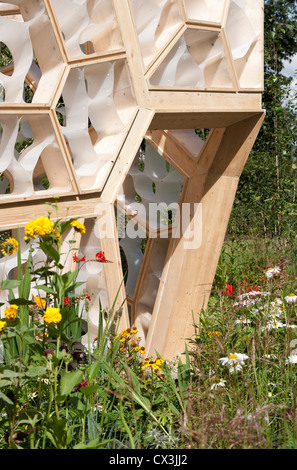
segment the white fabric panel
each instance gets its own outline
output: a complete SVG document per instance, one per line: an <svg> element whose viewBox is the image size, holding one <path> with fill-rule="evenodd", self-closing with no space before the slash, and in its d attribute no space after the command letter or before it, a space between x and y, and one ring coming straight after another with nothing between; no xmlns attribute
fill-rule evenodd
<svg viewBox="0 0 297 470"><path fill-rule="evenodd" d="M0 73L0 80L5 90L5 102L11 102L16 103L23 102L23 91L25 78L31 66L33 58L33 51L29 31L29 27L28 23L11 20L4 17L0 17L0 41L4 43L9 49L12 55L14 68L13 72L11 76Z"/></svg>
<svg viewBox="0 0 297 470"><path fill-rule="evenodd" d="M184 0L187 15L190 19L201 20L199 21L220 22L221 20L223 11L225 4L224 0Z"/></svg>
<svg viewBox="0 0 297 470"><path fill-rule="evenodd" d="M121 206L130 213L136 214L133 220L139 222L142 227L149 226L151 230L155 230L164 226L169 224L163 224L161 220L157 221L155 215L150 206L151 203L160 204L164 203L168 205L177 205L179 200L184 177L176 170L171 166L168 172L166 165L166 161L155 149L149 142L146 142L144 161L144 170L140 171L137 166L139 159L139 155L137 155L129 172L125 182L118 197L118 201ZM141 203L135 202L135 192L141 197ZM154 182L155 192L153 189Z"/></svg>
<svg viewBox="0 0 297 470"><path fill-rule="evenodd" d="M97 37L109 36L111 45L117 48L121 48L121 42L115 21L115 16L111 0L96 0L93 4L86 0L51 0L61 29L64 37L66 49L69 57L74 58L82 55L83 51L81 46L86 42L91 41L95 41ZM104 43L102 52L105 52L105 45ZM97 40L95 47L96 52L98 42Z"/></svg>
<svg viewBox="0 0 297 470"><path fill-rule="evenodd" d="M148 65L157 53L166 43L176 31L178 26L182 24L181 19L179 15L178 4L176 1L168 0L132 0L131 3L137 31L145 65Z"/></svg>
<svg viewBox="0 0 297 470"><path fill-rule="evenodd" d="M140 246L141 246L142 239L138 237L133 239L127 237L123 237L119 243L124 252L126 259L128 267L128 274L125 286L127 296L132 297L133 295L137 280L143 257L143 254Z"/></svg>

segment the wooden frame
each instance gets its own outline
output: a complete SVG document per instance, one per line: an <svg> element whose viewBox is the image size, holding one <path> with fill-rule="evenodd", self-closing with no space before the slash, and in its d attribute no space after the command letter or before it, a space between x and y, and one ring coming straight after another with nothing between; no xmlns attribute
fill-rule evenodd
<svg viewBox="0 0 297 470"><path fill-rule="evenodd" d="M120 287L117 305L125 304L120 329L127 328L131 322L137 325L148 354L161 354L169 360L183 353L185 341L194 333L193 319L198 323L198 313L206 307L240 174L261 126L265 113L262 109L261 98L263 87L263 0L247 0L246 8L231 0L222 0L222 9L217 16L211 0L199 3L189 0L172 0L170 9L163 0L146 3L153 15L140 16L138 0L108 0L103 12L100 0L82 2L73 13L73 23L63 12L72 0L62 3L57 0L12 0L12 3L0 2L0 19L6 32L11 25L11 37L5 33L11 47L14 62L1 69L0 80L5 90L0 107L0 126L3 136L0 142L0 167L11 188L11 194L0 194L0 231L24 226L30 220L46 214L49 207L43 204L52 200L53 195L58 195L59 216L76 217L86 221L88 226L98 225L99 245L112 262L105 265L99 276L104 276L108 303L112 303ZM175 236L176 225L168 226L167 239L162 228L150 232L148 224L140 222L140 213L120 206L119 197L123 187L128 185L133 192L133 163L144 141L155 150L184 181L176 204L190 208L189 231L198 216L198 242L191 245L179 219L180 237ZM147 233L148 239L140 267L135 275L134 291L126 298L117 228L115 209L122 210ZM46 172L52 190L28 192L18 177L22 162L26 162L28 187ZM18 157L13 157L15 142L29 135L29 124L35 141ZM25 82L34 94L31 102L24 102L21 94ZM206 141L200 139L194 129L210 129ZM103 211L110 230L109 237L105 234L101 222ZM162 181L162 161L151 181ZM89 249L89 244L78 240L82 249ZM176 77L169 84L164 81L167 76L172 77ZM219 38L221 44L216 48L214 38ZM30 54L38 59L30 64ZM29 54L25 61L23 50Z"/></svg>

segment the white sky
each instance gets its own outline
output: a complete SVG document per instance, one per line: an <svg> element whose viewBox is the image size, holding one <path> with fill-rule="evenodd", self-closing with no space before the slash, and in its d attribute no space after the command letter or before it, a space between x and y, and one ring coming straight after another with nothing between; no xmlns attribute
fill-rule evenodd
<svg viewBox="0 0 297 470"><path fill-rule="evenodd" d="M293 58L291 63L287 62L285 62L285 66L283 71L285 75L290 76L292 76L297 70L297 53Z"/></svg>

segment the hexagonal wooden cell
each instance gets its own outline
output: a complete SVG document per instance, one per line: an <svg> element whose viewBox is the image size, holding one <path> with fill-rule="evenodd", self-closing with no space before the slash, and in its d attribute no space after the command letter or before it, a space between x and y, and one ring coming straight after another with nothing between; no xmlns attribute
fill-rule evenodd
<svg viewBox="0 0 297 470"><path fill-rule="evenodd" d="M54 193L59 196L59 216L83 218L90 234L78 241L78 249L89 254L99 246L111 262L101 267L89 265L84 273L86 282L96 293L92 311L93 331L98 320L96 306L99 297L106 306L118 295L118 305L124 302L121 329L135 321L140 331L148 354L159 353L170 359L183 352L185 342L194 332L192 314L197 315L207 303L240 175L264 118L261 102L263 86L263 0L225 0L218 3L213 0L68 0L64 3L54 0L15 0L9 3L0 1L1 39L11 52L7 65L0 70L1 97L0 108L1 138L0 144L1 192L0 230L22 228L28 220L48 213L43 201L51 201ZM163 215L153 228L146 214L149 204L172 202L179 206L178 217L169 230ZM119 236L115 205L133 225L137 221L145 240ZM145 139L144 171L139 171L139 152ZM130 265L125 291L122 281L126 265ZM24 100L24 82L32 97Z"/></svg>

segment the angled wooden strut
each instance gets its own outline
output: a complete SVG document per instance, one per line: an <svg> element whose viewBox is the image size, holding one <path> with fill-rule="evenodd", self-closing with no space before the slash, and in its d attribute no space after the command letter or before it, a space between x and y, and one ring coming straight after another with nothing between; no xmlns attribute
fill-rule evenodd
<svg viewBox="0 0 297 470"><path fill-rule="evenodd" d="M195 172L189 180L183 203L200 204L202 211L202 225L197 229L201 231L201 244L197 247L185 249L185 244L189 241L182 232L181 237L171 239L156 301L146 341L146 347L150 355L157 352L167 358L172 358L183 353L185 341L194 335L194 322L198 322L198 315L207 304L236 191L239 178L264 118L264 112L260 112L253 116L223 129L215 129L210 135L206 146L197 165Z"/></svg>

